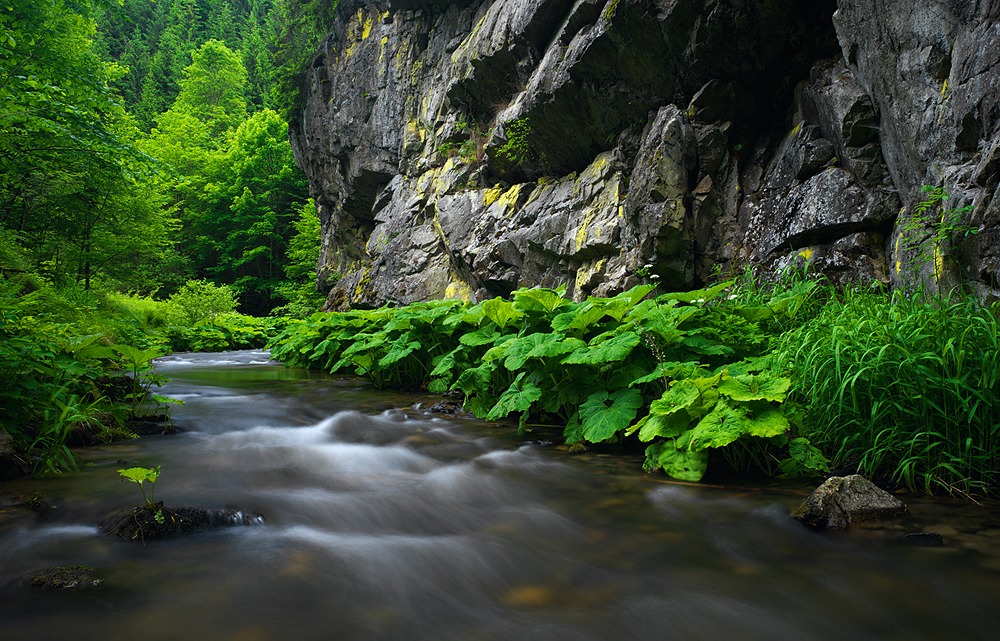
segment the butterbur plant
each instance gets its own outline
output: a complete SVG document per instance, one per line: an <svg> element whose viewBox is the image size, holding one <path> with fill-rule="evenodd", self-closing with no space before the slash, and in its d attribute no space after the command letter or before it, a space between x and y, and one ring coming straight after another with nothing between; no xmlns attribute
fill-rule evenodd
<svg viewBox="0 0 1000 641"><path fill-rule="evenodd" d="M137 467L117 470L119 474L122 478L138 484L148 509L154 509L153 494L156 480L160 474L160 465L156 469ZM143 487L143 483L148 481L150 484L150 492L148 498Z"/></svg>

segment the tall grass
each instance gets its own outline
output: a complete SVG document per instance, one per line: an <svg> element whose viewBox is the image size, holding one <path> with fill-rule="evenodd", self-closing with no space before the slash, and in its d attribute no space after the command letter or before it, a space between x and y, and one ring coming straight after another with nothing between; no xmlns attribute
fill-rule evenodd
<svg viewBox="0 0 1000 641"><path fill-rule="evenodd" d="M970 496L997 492L1000 479L1000 350L997 306L984 307L972 298L924 298L897 292L891 294L870 290L848 291L840 298L831 299L813 321L784 335L780 357L790 363L800 402L805 406L808 438L832 455L833 463L873 477L885 474L893 481L924 492L942 491Z"/></svg>

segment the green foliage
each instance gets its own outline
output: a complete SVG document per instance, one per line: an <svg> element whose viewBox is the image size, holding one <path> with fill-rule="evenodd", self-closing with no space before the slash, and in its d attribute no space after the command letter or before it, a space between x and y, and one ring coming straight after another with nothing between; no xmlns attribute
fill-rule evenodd
<svg viewBox="0 0 1000 641"><path fill-rule="evenodd" d="M155 483L160 473L160 466L154 469L138 467L117 470L121 477L139 485L139 488L142 493L146 505L150 510L155 508L153 492L154 494ZM150 493L148 499L143 486L143 482L149 482L150 486Z"/></svg>
<svg viewBox="0 0 1000 641"><path fill-rule="evenodd" d="M130 405L130 418L136 418L151 413L145 405L150 400L150 391L153 385L161 386L167 379L161 375L154 374L152 360L163 353L158 349L142 349L128 345L112 345L111 349L119 355L122 361L131 373L131 388L125 399ZM180 403L182 402L171 399L171 402Z"/></svg>
<svg viewBox="0 0 1000 641"><path fill-rule="evenodd" d="M978 228L963 223L963 219L974 208L971 204L961 208L956 207L945 209L944 202L949 197L943 188L925 185L921 189L926 198L917 204L913 215L900 225L900 236L903 242L901 249L913 252L913 257L907 265L912 269L921 267L929 262L939 260L943 253L951 252L951 246L960 239L978 233ZM940 276L941 265L935 264L935 275Z"/></svg>
<svg viewBox="0 0 1000 641"><path fill-rule="evenodd" d="M842 299L831 300L814 320L784 336L782 357L787 359L797 386L793 396L806 410L805 436L831 453L835 465L853 468L866 475L888 474L892 480L923 491L945 491L966 494L995 492L998 484L997 458L1000 453L1000 330L997 306L981 307L973 298L952 301L871 290L847 291Z"/></svg>
<svg viewBox="0 0 1000 641"><path fill-rule="evenodd" d="M496 160L505 168L513 169L517 167L521 167L527 162L537 160L537 155L531 144L532 129L529 117L505 123L505 143L495 153Z"/></svg>
<svg viewBox="0 0 1000 641"><path fill-rule="evenodd" d="M191 115L208 126L208 132L211 140L224 140L225 133L236 128L246 117L246 106L244 94L246 71L238 54L230 50L224 43L213 39L206 42L192 52L192 64L184 69L184 77L180 82L181 89L172 109L176 112Z"/></svg>
<svg viewBox="0 0 1000 641"><path fill-rule="evenodd" d="M237 300L231 288L224 285L216 285L206 280L190 280L181 287L175 294L170 297L170 303L177 309L181 310L189 324L193 325L201 321L211 320L220 314L233 311L237 305Z"/></svg>
<svg viewBox="0 0 1000 641"><path fill-rule="evenodd" d="M562 298L562 291L536 288L514 291L511 300L493 299L474 305L451 300L339 314L318 314L291 326L270 343L272 355L288 364L370 376L377 386L425 386L434 390L456 389L464 392L466 409L493 421L516 413L521 430L534 423L562 424L567 442L587 441L593 443L617 440L638 432L641 441L652 442L647 465L697 480L706 470L709 450L745 449L748 442L762 441L751 450L756 467L775 473L783 469L801 472L822 469L821 459L804 457L780 467L790 457L789 438L777 446L772 437L795 434L782 406L792 381L767 369L757 357L759 324L744 321L741 307L719 297L732 282L711 289L647 299L653 286L641 286L612 298L573 302ZM815 284L781 300L799 300L799 304L776 304L771 318L792 317L804 307L800 302L814 291ZM731 348L714 337L740 335Z"/></svg>

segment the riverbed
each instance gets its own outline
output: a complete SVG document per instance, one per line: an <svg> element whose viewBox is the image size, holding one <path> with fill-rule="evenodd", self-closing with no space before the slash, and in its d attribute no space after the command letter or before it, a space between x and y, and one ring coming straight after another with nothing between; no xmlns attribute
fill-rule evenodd
<svg viewBox="0 0 1000 641"><path fill-rule="evenodd" d="M980 506L904 495L912 516L890 526L823 533L809 531L788 515L814 483L686 485L643 473L636 456L573 455L543 437L465 417L443 417L426 411L436 398L378 392L363 380L282 367L258 350L215 354L179 354L157 360L157 371L173 379L158 392L185 402L173 412L182 434L149 437L81 450L81 472L52 479L26 479L0 484L5 495L43 492L53 505L41 513L8 506L0 516L0 639L287 640L546 640L654 639L827 640L995 639L1000 625L1000 519L995 502ZM162 541L128 542L99 532L97 521L142 502L137 486L119 479L118 468L161 466L154 497L169 504L242 509L263 514L263 524L219 529ZM98 587L45 591L31 589L18 579L28 573L69 563L93 566L104 580ZM946 539L944 547L910 547L893 542L900 534L936 530Z"/></svg>

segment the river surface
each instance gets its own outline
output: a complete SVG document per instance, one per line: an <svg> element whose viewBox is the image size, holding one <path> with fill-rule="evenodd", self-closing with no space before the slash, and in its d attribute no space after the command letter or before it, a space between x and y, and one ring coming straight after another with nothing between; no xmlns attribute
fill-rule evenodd
<svg viewBox="0 0 1000 641"><path fill-rule="evenodd" d="M981 507L906 497L913 516L895 526L820 533L808 531L788 516L805 492L801 486L768 489L695 487L643 475L637 457L575 456L537 439L526 446L513 430L469 419L442 419L421 409L436 399L376 392L364 381L281 367L258 350L216 354L180 354L158 360L158 371L174 379L159 392L185 401L173 414L185 434L149 437L82 450L82 473L44 480L25 479L0 485L5 494L43 492L55 505L41 514L7 506L0 515L0 640L235 640L625 640L897 640L996 639L1000 628L1000 516L993 505ZM116 471L126 465L162 468L155 495L169 506L236 507L264 514L264 525L218 529L144 545L104 536L93 523L142 501L136 485L120 481ZM98 588L33 591L17 579L27 573L68 564L94 565L106 581ZM913 531L940 531L946 547L916 548L892 544L893 537Z"/></svg>

